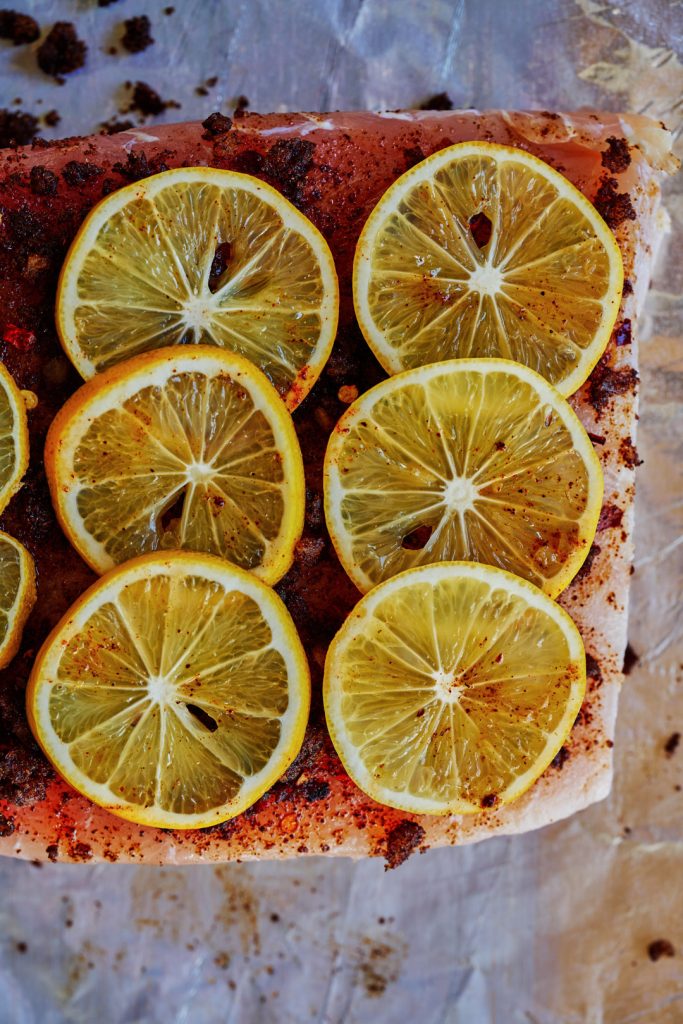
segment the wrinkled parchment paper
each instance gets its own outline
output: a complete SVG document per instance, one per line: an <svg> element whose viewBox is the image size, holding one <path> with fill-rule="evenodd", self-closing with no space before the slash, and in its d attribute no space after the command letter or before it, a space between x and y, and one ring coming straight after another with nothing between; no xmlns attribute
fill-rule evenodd
<svg viewBox="0 0 683 1024"><path fill-rule="evenodd" d="M616 783L611 798L570 820L534 834L416 856L395 872L385 874L381 863L316 859L184 869L0 862L0 1024L309 1024L631 1024L679 1024L683 1019L683 746L667 756L664 744L683 727L683 325L683 180L667 188L673 226L640 328L642 376L636 543L630 635L639 659L622 693L616 751ZM14 0L46 26L58 18L75 19L90 48L88 67L58 88L36 70L31 50L0 44L0 107L21 96L21 107L36 113L57 107L63 119L52 135L89 132L116 113L126 93L122 82L141 79L183 105L161 119L190 119L231 105L240 93L260 110L407 107L445 89L459 106L630 109L664 119L675 130L683 118L683 9L677 0L301 0L175 0L175 14L164 15L168 1L125 0L103 10L92 0ZM156 45L135 57L105 54L119 36L121 19L148 12ZM660 938L672 942L676 956L650 959L647 945ZM193 91L214 75L220 78L206 98Z"/></svg>

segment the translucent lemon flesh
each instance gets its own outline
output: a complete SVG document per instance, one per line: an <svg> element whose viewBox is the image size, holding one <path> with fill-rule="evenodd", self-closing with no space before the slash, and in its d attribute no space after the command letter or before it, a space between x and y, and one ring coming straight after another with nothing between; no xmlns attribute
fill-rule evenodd
<svg viewBox="0 0 683 1024"><path fill-rule="evenodd" d="M358 243L354 269L354 299L361 330L388 373L456 357L501 357L521 362L540 373L566 395L576 390L589 374L607 344L618 311L623 281L622 258L611 232L590 202L556 170L526 152L494 144L477 142L447 147L411 169L388 189L366 223Z"/></svg>
<svg viewBox="0 0 683 1024"><path fill-rule="evenodd" d="M214 553L274 583L289 568L304 519L304 485L301 455L291 419L274 389L251 363L232 354L204 346L149 352L98 376L73 396L52 424L46 447L46 465L55 507L70 541L99 573L143 552L161 549L184 549Z"/></svg>
<svg viewBox="0 0 683 1024"><path fill-rule="evenodd" d="M72 785L92 800L131 820L168 827L201 827L240 813L275 781L297 753L303 738L309 699L309 683L305 655L289 615L279 598L257 579L210 556L176 553L141 557L108 574L76 603L46 642L35 663L27 694L29 721L48 758Z"/></svg>
<svg viewBox="0 0 683 1024"><path fill-rule="evenodd" d="M511 571L555 596L567 586L584 561L595 533L603 494L602 473L589 438L568 404L547 382L523 366L502 360L455 360L406 372L379 384L351 406L330 438L325 465L325 504L328 527L344 567L362 591L412 566L441 561L476 560Z"/></svg>
<svg viewBox="0 0 683 1024"><path fill-rule="evenodd" d="M57 321L63 345L79 372L86 378L142 351L182 343L213 344L241 354L259 366L293 409L309 390L329 355L337 324L338 289L332 256L319 231L278 192L254 178L237 173L206 168L185 168L164 172L111 194L90 213L67 255L58 290Z"/></svg>
<svg viewBox="0 0 683 1024"><path fill-rule="evenodd" d="M563 744L580 708L585 688L585 659L581 637L567 614L536 588L498 569L466 563L444 563L409 571L377 587L361 601L335 638L326 661L324 690L326 714L331 737L349 775L373 799L409 812L436 814L477 812L517 798L539 777Z"/></svg>

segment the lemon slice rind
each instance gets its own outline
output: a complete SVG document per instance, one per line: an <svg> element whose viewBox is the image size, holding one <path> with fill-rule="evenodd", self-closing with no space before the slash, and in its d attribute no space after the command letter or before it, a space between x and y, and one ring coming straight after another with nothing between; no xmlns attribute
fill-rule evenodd
<svg viewBox="0 0 683 1024"><path fill-rule="evenodd" d="M32 557L23 545L4 531L0 531L0 559L4 561L10 549L17 574L17 585L10 607L2 609L3 618L7 619L5 633L0 643L0 669L5 668L13 659L20 647L24 625L36 601L35 569ZM4 585L7 574L5 573Z"/></svg>
<svg viewBox="0 0 683 1024"><path fill-rule="evenodd" d="M277 594L251 574L212 556L190 552L164 552L141 556L113 569L82 594L49 635L36 658L27 689L27 715L32 732L49 761L68 783L93 802L119 816L142 825L164 828L189 829L209 827L242 813L270 788L284 772L298 752L303 741L310 703L310 675L304 650L291 617ZM177 580L194 577L251 598L257 605L271 632L271 648L277 652L287 666L288 688L288 705L280 720L280 738L266 765L246 782L236 798L201 814L180 814L154 805L146 807L118 799L109 787L90 778L81 771L70 756L67 745L57 734L52 723L49 709L50 691L58 677L59 661L69 641L82 631L93 614L108 602L116 603L117 595L128 581L151 580L159 574Z"/></svg>
<svg viewBox="0 0 683 1024"><path fill-rule="evenodd" d="M371 773L350 736L344 721L344 660L354 643L362 644L377 605L414 584L439 582L445 580L482 581L494 591L499 589L520 599L532 608L542 611L563 635L569 650L568 670L573 678L569 698L557 727L549 734L543 751L526 771L519 775L502 791L494 794L493 805L507 804L519 798L538 780L565 742L580 710L585 692L585 651L579 631L569 615L535 586L503 570L477 563L457 562L442 562L405 571L380 584L363 597L344 623L331 644L326 658L323 692L327 724L331 739L346 771L358 787L375 801L408 813L431 815L452 815L482 813L482 804L460 799L445 802L385 787ZM410 624L406 622L403 629L410 631ZM390 703L390 693L384 698Z"/></svg>
<svg viewBox="0 0 683 1024"><path fill-rule="evenodd" d="M99 234L108 221L126 207L152 200L165 190L175 185L201 188L207 186L242 191L257 199L279 217L285 230L302 239L316 259L322 287L322 299L316 310L320 318L320 333L304 364L299 366L284 397L287 406L291 411L303 400L315 383L331 352L337 328L339 300L339 290L334 261L327 242L315 226L273 187L252 176L238 172L204 167L191 167L168 170L117 190L106 197L90 211L70 246L58 282L56 306L56 324L61 343L67 355L83 378L87 380L113 363L110 358L105 365L89 354L80 339L74 312L79 305L79 281L90 253L94 250ZM246 340L258 366L268 374L269 362L278 356L276 349L269 349L269 340L260 329L257 335ZM182 316L167 305L171 297L166 293L160 315L167 323L157 326L161 336L168 330L181 336L183 332ZM186 298L194 308L188 314L190 326L199 304L213 310L216 301L207 286L208 269L199 296L192 294L189 284ZM171 342L169 337L159 344L141 342L133 351L129 349L119 357L124 360L152 347L163 347ZM289 313L285 310L292 332L296 327L298 310L294 307ZM133 268L136 275L150 278L149 268ZM195 257L210 264L212 252L208 251ZM214 336L201 338L202 343L223 344ZM174 254L179 274L183 277L182 261ZM112 281L116 281L116 268L112 263ZM258 315L253 321L258 326Z"/></svg>
<svg viewBox="0 0 683 1024"><path fill-rule="evenodd" d="M568 199L589 223L603 247L609 262L609 278L602 303L602 313L592 341L584 350L570 374L552 382L564 397L573 394L588 377L606 348L618 314L623 284L623 263L620 251L612 233L590 201L564 176L540 159L523 150L488 142L474 141L459 143L436 152L407 171L390 186L370 214L359 237L354 258L353 279L354 304L360 328L369 346L387 373L395 374L416 364L405 362L395 347L388 343L385 334L376 324L368 297L373 273L373 252L383 226L395 214L411 190L422 183L431 183L438 172L466 157L487 157L497 162L516 162L551 183L558 193L558 197ZM481 268L481 295L496 294L496 283L486 281L489 260ZM463 239L467 247L476 261L476 247ZM502 349L498 354L507 358L514 358L514 354ZM404 268L404 272L415 273L414 263ZM476 348L464 356L477 356ZM423 241L429 245L430 239L424 235ZM460 354L454 349L452 358Z"/></svg>
<svg viewBox="0 0 683 1024"><path fill-rule="evenodd" d="M203 373L210 379L226 375L245 388L256 410L263 414L276 441L282 470L283 510L278 534L266 547L266 555L260 563L249 568L267 583L273 584L283 576L293 561L294 547L303 529L305 490L302 456L291 417L270 382L248 359L211 346L174 346L144 353L99 374L80 388L59 411L48 432L45 449L45 467L57 517L69 541L92 568L101 575L116 564L104 542L89 532L78 505L79 494L88 483L80 480L74 470L74 454L87 431L99 417L113 410L120 411L124 402L146 388L155 386L161 390L181 373ZM141 429L130 416L131 430ZM110 521L114 532L119 527L112 517ZM100 464L106 473L104 451ZM129 557L143 553L135 550Z"/></svg>
<svg viewBox="0 0 683 1024"><path fill-rule="evenodd" d="M28 467L29 457L29 438L27 421L26 404L23 396L6 367L0 362L0 387L3 399L7 403L4 414L10 417L9 429L0 441L2 445L9 443L11 447L7 467L1 466L5 478L0 480L0 513L4 510L11 499L22 486L22 481Z"/></svg>

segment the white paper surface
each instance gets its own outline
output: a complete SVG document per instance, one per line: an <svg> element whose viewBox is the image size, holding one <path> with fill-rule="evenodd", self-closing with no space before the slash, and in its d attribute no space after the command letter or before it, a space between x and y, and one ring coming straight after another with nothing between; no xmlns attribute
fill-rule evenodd
<svg viewBox="0 0 683 1024"><path fill-rule="evenodd" d="M316 859L187 869L33 864L0 859L0 1024L219 1024L518 1024L681 1024L683 1015L683 789L683 745L669 758L663 748L670 734L683 730L683 326L683 190L680 178L668 188L673 228L640 330L642 374L635 570L630 641L642 660L624 684L618 726L615 791L605 803L539 833L413 857L397 871L385 874L381 863ZM143 80L183 105L165 120L192 119L223 108L242 92L257 110L402 107L445 89L460 106L630 109L661 117L674 129L681 123L683 20L681 5L672 0L608 3L591 0L310 0L175 0L175 14L163 15L167 2L124 0L102 10L92 0L15 0L47 28L57 18L74 20L90 47L88 66L59 87L36 70L31 49L0 44L0 107L16 96L33 113L57 108L63 117L53 136L87 132L118 112L125 80ZM147 12L152 19L156 45L136 56L107 56L124 18ZM651 961L646 946L659 937L673 942L677 955ZM221 77L208 98L195 95L194 89L215 74Z"/></svg>

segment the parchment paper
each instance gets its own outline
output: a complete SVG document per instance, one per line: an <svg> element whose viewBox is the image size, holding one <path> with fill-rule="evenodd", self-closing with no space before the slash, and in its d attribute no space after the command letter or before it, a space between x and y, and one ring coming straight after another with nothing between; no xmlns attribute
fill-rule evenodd
<svg viewBox="0 0 683 1024"><path fill-rule="evenodd" d="M683 326L683 181L668 187L673 233L664 251L641 329L642 380L635 568L630 640L640 659L623 688L616 751L616 782L611 798L565 823L523 837L495 839L473 848L435 850L386 875L380 862L322 860L180 869L0 862L0 1019L1 1024L187 1024L409 1024L679 1024L683 1019L683 745L667 756L666 740L683 729ZM101 10L94 0L25 0L20 6L47 27L56 19L75 19L90 48L88 66L59 87L37 72L31 49L0 44L0 107L21 96L23 110L59 110L62 120L52 136L88 132L116 113L126 93L121 83L142 79L183 105L160 119L195 118L229 106L242 93L257 110L408 107L443 89L461 106L630 109L660 117L677 129L683 115L683 9L677 0L605 3L594 0L313 0L175 1L175 14L164 15L168 3L126 0ZM155 45L138 56L110 56L122 19L146 12L152 17ZM676 955L650 959L647 945L660 938L672 942ZM215 74L219 79L207 98L193 92Z"/></svg>

